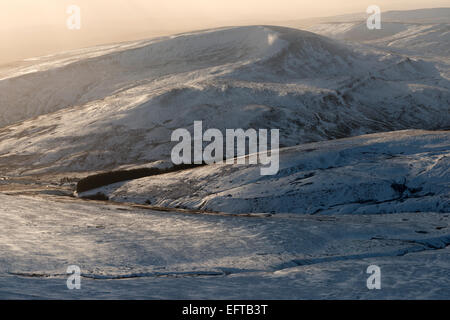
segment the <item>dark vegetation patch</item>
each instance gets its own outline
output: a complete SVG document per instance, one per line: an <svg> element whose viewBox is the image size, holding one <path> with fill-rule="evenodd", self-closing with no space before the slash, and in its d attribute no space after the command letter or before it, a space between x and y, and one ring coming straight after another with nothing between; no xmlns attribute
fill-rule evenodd
<svg viewBox="0 0 450 320"><path fill-rule="evenodd" d="M109 197L104 194L100 192L97 193L93 195L85 196L84 195L83 199L94 200L104 201L108 201L109 199Z"/></svg>
<svg viewBox="0 0 450 320"><path fill-rule="evenodd" d="M391 184L391 188L401 196L403 196L406 191L407 191L411 194L415 194L420 192L424 189L420 187L418 188L411 188L406 185L406 181L402 183L395 183L395 182Z"/></svg>
<svg viewBox="0 0 450 320"><path fill-rule="evenodd" d="M400 194L402 194L408 189L405 183L392 183L391 186L392 189L396 192Z"/></svg>
<svg viewBox="0 0 450 320"><path fill-rule="evenodd" d="M77 183L80 179L77 177L64 177L60 179L59 183L60 185L67 184Z"/></svg>
<svg viewBox="0 0 450 320"><path fill-rule="evenodd" d="M127 170L113 171L106 172L89 176L85 178L80 180L77 184L76 192L80 193L84 192L115 183L137 179L150 176L159 175L167 173L180 171L189 169L205 165L203 164L182 164L180 165L176 165L172 167L164 169L154 168L143 168Z"/></svg>

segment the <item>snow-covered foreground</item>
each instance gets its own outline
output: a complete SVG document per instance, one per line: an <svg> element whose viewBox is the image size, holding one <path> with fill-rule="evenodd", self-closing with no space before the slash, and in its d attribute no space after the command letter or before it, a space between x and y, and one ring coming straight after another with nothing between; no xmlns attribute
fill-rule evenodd
<svg viewBox="0 0 450 320"><path fill-rule="evenodd" d="M309 144L279 150L280 167L277 175L263 177L260 173L260 166L219 164L114 184L80 194L84 196L101 192L112 200L122 202L150 203L157 206L176 207L237 213L364 214L371 214L405 212L450 212L450 131L434 132L408 130L386 133L382 133Z"/></svg>
<svg viewBox="0 0 450 320"><path fill-rule="evenodd" d="M412 213L385 215L298 216L280 215L265 217L195 215L139 209L124 205L96 203L61 197L41 196L15 196L0 194L0 227L0 298L107 298L239 299L359 298L364 299L413 298L448 299L450 295L450 251L449 214L437 213ZM367 266L377 264L382 270L382 290L371 291L366 288ZM70 265L79 265L82 271L81 290L68 290L66 286L66 268Z"/></svg>

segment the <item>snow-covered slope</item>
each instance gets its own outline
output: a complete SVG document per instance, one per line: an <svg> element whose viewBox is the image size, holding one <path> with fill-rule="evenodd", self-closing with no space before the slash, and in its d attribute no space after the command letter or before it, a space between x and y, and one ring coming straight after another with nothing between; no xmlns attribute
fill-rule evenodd
<svg viewBox="0 0 450 320"><path fill-rule="evenodd" d="M337 39L361 42L390 50L404 53L410 55L420 55L418 56L449 58L450 38L450 8L437 8L435 9L428 9L405 11L395 11L383 12L381 16L381 30L368 30L366 20L368 16L346 16L324 19L308 26L306 29L312 32Z"/></svg>
<svg viewBox="0 0 450 320"><path fill-rule="evenodd" d="M34 65L12 70L9 74L5 71L0 86L0 102L2 114L0 125L11 123L38 115L48 113L69 106L81 105L87 102L113 95L127 88L136 86L143 82L150 82L159 78L236 62L245 59L260 59L277 51L279 42L274 34L262 28L246 28L242 29L218 30L157 39L151 41L83 50L55 56L50 60L46 57L37 60Z"/></svg>
<svg viewBox="0 0 450 320"><path fill-rule="evenodd" d="M450 290L449 214L429 213L415 213L384 215L344 215L335 217L313 216L282 216L262 217L195 215L139 209L124 205L78 201L68 198L13 196L0 194L0 285L0 299L88 299L266 299L448 299ZM382 267L382 290L367 290L367 267L374 264ZM80 290L68 290L66 284L68 276L66 270L69 265L79 265L82 274Z"/></svg>
<svg viewBox="0 0 450 320"><path fill-rule="evenodd" d="M383 12L383 20L390 22L415 23L420 23L424 24L429 23L450 23L450 8L446 7L440 8L433 8L410 10L402 10Z"/></svg>
<svg viewBox="0 0 450 320"><path fill-rule="evenodd" d="M279 150L280 170L276 176L261 176L259 166L218 164L180 172L151 177L115 184L88 192L80 196L100 192L106 194L112 200L118 201L144 203L149 202L157 206L177 207L238 213L362 214L429 211L450 212L450 132L406 131L378 134L310 144Z"/></svg>
<svg viewBox="0 0 450 320"><path fill-rule="evenodd" d="M352 22L348 23L331 23L315 25L309 28L310 31L337 39L363 42L389 49L403 49L404 52L411 54L420 54L428 56L435 56L448 57L450 42L450 24L409 24L393 22L383 22L381 30L369 30L366 25L366 22Z"/></svg>
<svg viewBox="0 0 450 320"><path fill-rule="evenodd" d="M173 130L179 128L192 128L194 120L204 120L204 128L281 128L281 145L286 146L376 132L414 128L429 129L450 128L450 81L435 63L360 46L346 45L312 33L280 27L249 26L205 31L142 42L82 51L44 59L24 69L14 69L0 81L0 123L8 126L0 129L0 171L10 174L56 171L84 171L109 169L126 164L136 164L168 159L171 151L170 137Z"/></svg>
<svg viewBox="0 0 450 320"><path fill-rule="evenodd" d="M441 7L443 8L434 8L410 10L388 11L382 11L382 21L387 22L422 24L450 23L450 8ZM362 22L367 20L368 15L364 10L357 13L325 17L320 17L297 20L285 21L280 24L284 26L299 28L297 27L308 27L314 25L330 23L341 23Z"/></svg>

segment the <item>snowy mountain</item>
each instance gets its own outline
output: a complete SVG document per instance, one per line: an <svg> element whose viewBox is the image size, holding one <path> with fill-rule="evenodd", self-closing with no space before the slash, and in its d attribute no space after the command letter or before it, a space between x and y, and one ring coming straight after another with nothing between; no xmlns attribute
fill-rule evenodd
<svg viewBox="0 0 450 320"><path fill-rule="evenodd" d="M366 22L356 22L354 23L340 23L320 24L309 28L310 31L342 40L358 41L383 47L390 49L403 49L403 52L410 54L420 54L428 56L437 56L448 57L448 48L450 44L450 24L410 24L391 22L384 22L381 30L369 30L366 25Z"/></svg>
<svg viewBox="0 0 450 320"><path fill-rule="evenodd" d="M431 8L410 10L384 11L382 7L382 21L387 22L407 23L416 24L429 24L450 23L450 8L443 7L441 8ZM358 13L338 15L336 16L310 18L298 20L283 21L276 24L289 27L300 28L310 27L314 25L330 23L340 23L363 22L367 21L368 14L365 12L358 12Z"/></svg>
<svg viewBox="0 0 450 320"><path fill-rule="evenodd" d="M382 13L382 24L380 30L368 30L366 21L367 17L335 19L332 18L315 23L306 28L309 31L333 38L343 40L361 42L389 50L411 55L416 55L430 57L434 57L438 56L444 59L448 62L448 55L450 44L450 8L441 8L439 9L428 9L408 11L391 11Z"/></svg>
<svg viewBox="0 0 450 320"><path fill-rule="evenodd" d="M407 129L448 129L450 125L450 84L445 63L416 58L359 45L344 44L309 32L279 27L250 26L210 30L134 43L83 50L39 59L26 66L4 71L0 85L1 125L5 126L0 132L0 170L9 173L35 173L59 171L90 171L110 169L127 164L137 164L169 159L171 147L170 136L174 128L192 128L194 120L203 120L205 128L281 128L281 146L287 146L370 133Z"/></svg>
<svg viewBox="0 0 450 320"><path fill-rule="evenodd" d="M450 23L450 8L443 7L441 8L431 8L411 10L402 10L383 12L383 20L390 22L415 23L425 24L434 23Z"/></svg>

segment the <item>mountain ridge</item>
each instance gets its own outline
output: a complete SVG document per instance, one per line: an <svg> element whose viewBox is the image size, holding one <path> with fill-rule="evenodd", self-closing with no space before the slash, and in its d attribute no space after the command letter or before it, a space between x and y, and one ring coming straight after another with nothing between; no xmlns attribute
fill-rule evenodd
<svg viewBox="0 0 450 320"><path fill-rule="evenodd" d="M34 173L112 169L121 166L170 159L171 132L178 128L192 129L193 121L202 120L206 127L223 130L227 128L280 128L282 147L369 133L408 129L448 129L450 122L448 108L450 97L450 82L434 62L362 46L354 46L308 32L282 27L250 26L216 29L156 39L149 42L104 48L106 55L102 55L102 49L96 48L81 58L69 57L69 64L64 64L64 59L55 60L55 68L49 68L46 60L43 70L0 81L0 105L13 106L2 109L3 124L12 123L7 120L34 117L0 129L0 170L13 173Z"/></svg>

